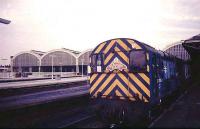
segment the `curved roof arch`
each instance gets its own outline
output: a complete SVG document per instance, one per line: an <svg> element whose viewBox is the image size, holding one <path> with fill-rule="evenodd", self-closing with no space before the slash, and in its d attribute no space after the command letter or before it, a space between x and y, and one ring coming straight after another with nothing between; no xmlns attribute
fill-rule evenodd
<svg viewBox="0 0 200 129"><path fill-rule="evenodd" d="M41 60L47 55L54 52L59 51L67 53L71 55L76 58L78 57L76 55L70 51L66 49L55 49L48 51L48 52L41 56Z"/></svg>
<svg viewBox="0 0 200 129"><path fill-rule="evenodd" d="M171 44L166 47L165 47L163 51L180 59L188 61L186 60L190 60L190 56L183 46L183 41L178 41L180 42L176 42Z"/></svg>
<svg viewBox="0 0 200 129"><path fill-rule="evenodd" d="M78 58L82 55L88 52L92 52L94 50L92 49L88 49L86 50L81 52L77 57Z"/></svg>
<svg viewBox="0 0 200 129"><path fill-rule="evenodd" d="M55 56L53 64L56 66L67 65L76 65L77 56L73 53L70 51L66 49L55 49L53 50L52 50L44 54L41 58L41 65L44 66L51 66L52 60L50 56L53 55Z"/></svg>
<svg viewBox="0 0 200 129"><path fill-rule="evenodd" d="M16 56L15 54L11 60L12 65L16 67L20 67L27 66L25 67L32 66L39 66L40 62L40 56L30 51L23 51L19 53L16 54ZM28 54L29 56L26 55Z"/></svg>
<svg viewBox="0 0 200 129"><path fill-rule="evenodd" d="M170 48L177 45L182 45L182 41L177 41L179 42L175 42L166 46L163 50L164 51L165 51Z"/></svg>
<svg viewBox="0 0 200 129"><path fill-rule="evenodd" d="M89 53L90 55L92 53L92 49L88 49L80 53L77 57L78 63L79 65L83 63L83 65L88 65L90 61L89 57ZM82 59L83 59L83 60L82 61Z"/></svg>
<svg viewBox="0 0 200 129"><path fill-rule="evenodd" d="M40 56L30 51L24 51L20 52L13 56L12 60L13 60L18 56L24 54L30 54L34 56L40 60Z"/></svg>

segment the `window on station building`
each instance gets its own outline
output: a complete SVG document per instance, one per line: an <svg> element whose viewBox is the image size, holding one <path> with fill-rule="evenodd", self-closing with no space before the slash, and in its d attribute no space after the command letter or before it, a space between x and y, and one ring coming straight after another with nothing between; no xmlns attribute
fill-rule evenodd
<svg viewBox="0 0 200 129"><path fill-rule="evenodd" d="M135 51L131 51L130 54L130 71L137 71L135 72L139 71L137 72L142 71L146 71L147 60L146 59L146 52L142 50L139 50Z"/></svg>

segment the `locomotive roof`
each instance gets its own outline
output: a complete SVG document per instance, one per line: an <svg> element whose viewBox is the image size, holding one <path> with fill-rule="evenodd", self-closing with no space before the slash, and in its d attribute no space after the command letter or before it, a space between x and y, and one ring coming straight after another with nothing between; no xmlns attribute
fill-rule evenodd
<svg viewBox="0 0 200 129"><path fill-rule="evenodd" d="M152 51L157 51L155 48L147 44L134 39L128 38L113 38L115 39L111 39L100 43L97 47L101 44L106 43L107 43L112 40L123 39L128 40L132 40L143 47L147 50Z"/></svg>
<svg viewBox="0 0 200 129"><path fill-rule="evenodd" d="M163 51L155 49L155 48L147 44L134 39L128 38L113 38L115 39L111 39L103 42L98 45L97 46L94 50L93 53L97 47L98 48L101 44L106 43L107 45L110 41L115 40L121 39L122 40L132 40L137 44L147 51L148 51L158 54L162 57L165 57L169 59L176 58L174 56L167 53Z"/></svg>

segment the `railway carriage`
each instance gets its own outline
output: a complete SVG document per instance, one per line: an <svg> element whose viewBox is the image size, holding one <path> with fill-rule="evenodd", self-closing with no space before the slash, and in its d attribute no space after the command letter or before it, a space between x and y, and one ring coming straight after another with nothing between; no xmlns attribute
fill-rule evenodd
<svg viewBox="0 0 200 129"><path fill-rule="evenodd" d="M137 107L142 113L148 111L152 106L160 103L162 99L170 94L177 89L177 84L179 84L178 73L177 66L176 58L169 55L161 51L157 50L150 46L146 44L133 39L125 38L119 38L106 41L98 45L92 52L90 56L90 66L88 69L90 76L90 93L92 100L96 101L100 105L99 111L105 115L102 117L108 117L108 115L114 115L119 114L120 119L127 117L132 116L136 114L136 112L132 115L133 111L136 111ZM122 113L124 115L121 115L118 113Z"/></svg>

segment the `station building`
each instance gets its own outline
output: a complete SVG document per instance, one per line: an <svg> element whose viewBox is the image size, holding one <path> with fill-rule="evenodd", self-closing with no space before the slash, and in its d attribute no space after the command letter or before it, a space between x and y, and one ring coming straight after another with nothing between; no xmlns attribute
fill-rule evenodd
<svg viewBox="0 0 200 129"><path fill-rule="evenodd" d="M89 56L92 50L93 49L89 49L85 51L81 52L63 48L59 49L55 49L47 52L43 52L34 50L21 52L11 57L11 69L14 75L18 73L23 74L21 73L31 76L51 76L53 70L54 74L54 75L69 76L67 75L87 74L87 65L89 65Z"/></svg>

